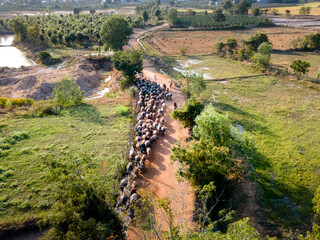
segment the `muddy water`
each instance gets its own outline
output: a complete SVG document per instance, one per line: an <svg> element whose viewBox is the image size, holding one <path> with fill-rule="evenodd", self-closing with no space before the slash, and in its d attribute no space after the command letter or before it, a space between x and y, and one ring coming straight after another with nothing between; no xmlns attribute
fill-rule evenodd
<svg viewBox="0 0 320 240"><path fill-rule="evenodd" d="M22 66L31 66L36 65L33 61L29 59L24 55L22 51L21 51L15 47L11 46L14 39L14 35L1 35L0 38L0 67L11 67L18 68Z"/></svg>

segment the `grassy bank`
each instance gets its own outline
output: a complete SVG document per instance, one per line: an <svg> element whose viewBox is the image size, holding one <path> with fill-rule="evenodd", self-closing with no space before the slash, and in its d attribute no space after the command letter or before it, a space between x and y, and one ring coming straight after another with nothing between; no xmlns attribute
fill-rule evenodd
<svg viewBox="0 0 320 240"><path fill-rule="evenodd" d="M125 148L127 143L131 118L129 112L129 101L105 98L63 110L59 115L53 115L40 118L36 117L21 118L1 116L0 122L2 132L1 137L2 142L8 137L23 133L24 137L2 149L4 153L0 159L1 163L0 176L0 190L1 194L0 203L0 225L4 226L9 223L20 222L29 219L40 218L50 212L51 207L54 203L54 197L56 186L54 180L48 178L49 168L44 163L47 154L51 153L64 164L69 164L66 155L72 156L72 160L78 157L88 157L94 159L94 166L82 165L80 171L88 173L94 179L100 182L102 186L111 191L114 185L114 175L118 172L118 168L123 159L122 152Z"/></svg>
<svg viewBox="0 0 320 240"><path fill-rule="evenodd" d="M259 221L263 222L267 229L271 231L282 229L305 229L311 227L312 215L312 200L316 188L320 183L319 171L320 167L320 152L319 148L320 140L319 128L320 114L320 91L318 86L308 82L265 76L240 79L235 79L219 82L207 82L207 90L202 94L206 99L210 100L218 111L227 113L232 122L240 125L254 138L258 150L257 155L249 160L253 167L251 176L258 182L261 193L258 199L259 205L265 210L265 218L260 216ZM259 74L251 68L238 62L213 56L199 56L190 58L184 57L175 58L181 65L187 65L189 70L197 72L202 71L212 75L216 78L238 76L249 74Z"/></svg>

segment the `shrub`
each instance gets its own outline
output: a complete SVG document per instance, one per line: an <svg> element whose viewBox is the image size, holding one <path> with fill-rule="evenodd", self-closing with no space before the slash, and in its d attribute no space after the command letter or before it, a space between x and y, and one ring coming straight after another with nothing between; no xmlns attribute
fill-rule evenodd
<svg viewBox="0 0 320 240"><path fill-rule="evenodd" d="M299 79L299 75L300 76L303 74L307 74L305 73L309 72L310 63L309 63L305 61L297 60L295 61L294 61L290 67L292 68L294 72L297 76L297 79Z"/></svg>
<svg viewBox="0 0 320 240"><path fill-rule="evenodd" d="M188 47L184 46L181 46L179 49L181 56L185 56L188 50Z"/></svg>
<svg viewBox="0 0 320 240"><path fill-rule="evenodd" d="M31 99L27 99L17 98L19 99L14 99L10 100L13 107L14 106L20 106L18 107L25 106L29 106L33 105L34 101Z"/></svg>
<svg viewBox="0 0 320 240"><path fill-rule="evenodd" d="M50 53L45 51L41 51L38 56L39 61L43 64L45 64L51 59L51 55Z"/></svg>
<svg viewBox="0 0 320 240"><path fill-rule="evenodd" d="M233 145L234 140L237 138L236 133L233 128L227 116L216 112L212 106L207 106L201 113L201 114L196 117L195 122L196 125L193 130L195 137L199 139L210 139L214 141L217 146L229 146Z"/></svg>
<svg viewBox="0 0 320 240"><path fill-rule="evenodd" d="M6 98L0 97L0 107L4 108L6 105L8 101Z"/></svg>
<svg viewBox="0 0 320 240"><path fill-rule="evenodd" d="M254 49L256 51L261 44L265 42L269 43L269 41L267 35L263 33L259 33L251 37L245 42L246 46L248 46L250 48Z"/></svg>
<svg viewBox="0 0 320 240"><path fill-rule="evenodd" d="M118 106L117 108L117 112L122 116L126 116L126 117L130 116L130 108L126 106Z"/></svg>
<svg viewBox="0 0 320 240"><path fill-rule="evenodd" d="M173 111L171 115L172 115L173 118L178 119L181 123L182 121L183 126L186 127L192 128L195 124L194 120L201 112L204 108L204 104L201 102L193 98L189 98L191 99L188 99L184 106L181 109Z"/></svg>
<svg viewBox="0 0 320 240"><path fill-rule="evenodd" d="M56 85L54 89L53 94L55 100L59 105L69 107L69 106L78 105L82 103L83 101L84 94L83 92L77 84L75 80L67 77L62 77L61 82Z"/></svg>
<svg viewBox="0 0 320 240"><path fill-rule="evenodd" d="M42 117L48 115L57 115L61 112L61 108L55 103L51 101L41 101L43 102L38 102L33 106L32 113L33 116Z"/></svg>

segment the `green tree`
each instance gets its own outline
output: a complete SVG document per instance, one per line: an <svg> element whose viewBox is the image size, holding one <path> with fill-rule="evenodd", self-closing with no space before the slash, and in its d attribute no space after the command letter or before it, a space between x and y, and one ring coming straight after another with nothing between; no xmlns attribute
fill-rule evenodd
<svg viewBox="0 0 320 240"><path fill-rule="evenodd" d="M154 17L155 16L159 19L161 15L161 10L159 9L155 9L154 13Z"/></svg>
<svg viewBox="0 0 320 240"><path fill-rule="evenodd" d="M41 51L38 56L38 60L43 64L46 64L51 58L52 57L50 53L45 51Z"/></svg>
<svg viewBox="0 0 320 240"><path fill-rule="evenodd" d="M46 216L41 222L45 226L49 225L51 229L46 234L45 239L125 239L123 225L119 217L112 208L106 201L107 192L91 179L89 179L85 172L81 172L81 165L89 165L96 168L94 160L89 156L75 156L67 153L65 157L69 164L64 164L61 159L52 154L47 155L43 160L44 166L48 167L50 171L47 179L54 180L57 185L56 200L52 213Z"/></svg>
<svg viewBox="0 0 320 240"><path fill-rule="evenodd" d="M199 97L200 97L201 93L206 90L206 83L203 77L203 76L202 72L201 74L194 74L192 75L191 84L191 92Z"/></svg>
<svg viewBox="0 0 320 240"><path fill-rule="evenodd" d="M230 52L237 48L238 44L236 39L234 38L228 38L225 44L228 48L228 49Z"/></svg>
<svg viewBox="0 0 320 240"><path fill-rule="evenodd" d="M247 15L248 13L248 11L251 6L251 1L245 0L240 0L240 1L237 5L236 3L234 11L236 14L243 15Z"/></svg>
<svg viewBox="0 0 320 240"><path fill-rule="evenodd" d="M75 8L74 7L73 12L75 15L79 15L81 10L79 9L81 8Z"/></svg>
<svg viewBox="0 0 320 240"><path fill-rule="evenodd" d="M229 0L224 0L222 3L222 8L226 11L230 10L232 7L232 2Z"/></svg>
<svg viewBox="0 0 320 240"><path fill-rule="evenodd" d="M145 10L142 12L142 16L144 23L145 24L149 19L149 14L147 10Z"/></svg>
<svg viewBox="0 0 320 240"><path fill-rule="evenodd" d="M168 20L170 25L172 25L176 23L178 15L178 13L177 9L173 8L170 8L167 15Z"/></svg>
<svg viewBox="0 0 320 240"><path fill-rule="evenodd" d="M82 103L83 101L84 94L83 92L77 84L75 80L67 77L63 77L60 82L56 85L53 92L53 96L56 102L60 105L70 107L68 106L78 105Z"/></svg>
<svg viewBox="0 0 320 240"><path fill-rule="evenodd" d="M258 33L248 39L245 43L247 47L251 48L256 51L261 44L265 42L269 43L269 40L266 34L262 33Z"/></svg>
<svg viewBox="0 0 320 240"><path fill-rule="evenodd" d="M96 13L95 9L90 9L90 14L92 14L92 15Z"/></svg>
<svg viewBox="0 0 320 240"><path fill-rule="evenodd" d="M260 8L252 8L251 11L253 16L260 16L261 15L261 11Z"/></svg>
<svg viewBox="0 0 320 240"><path fill-rule="evenodd" d="M270 60L272 51L272 45L266 42L263 42L258 48L258 53L254 55L254 61L256 62L258 66L264 68L268 68L270 64Z"/></svg>
<svg viewBox="0 0 320 240"><path fill-rule="evenodd" d="M27 35L28 33L26 24L24 24L21 20L17 19L13 19L11 26L15 34L15 36L18 41L22 41L22 42L26 40L27 39Z"/></svg>
<svg viewBox="0 0 320 240"><path fill-rule="evenodd" d="M126 78L127 80L124 85L128 84L132 81L134 81L135 77L136 74L142 71L143 67L143 63L141 58L141 54L140 52L136 50L131 51L127 50L129 51L120 51L115 53L112 58L113 63L115 68L119 71L121 71Z"/></svg>
<svg viewBox="0 0 320 240"><path fill-rule="evenodd" d="M214 21L218 22L222 22L225 21L225 16L222 11L223 10L219 9L213 12L213 17Z"/></svg>
<svg viewBox="0 0 320 240"><path fill-rule="evenodd" d="M213 107L209 105L201 113L201 114L196 117L195 121L196 125L193 130L195 137L199 139L209 139L214 141L215 145L220 146L232 146L237 136L236 132L234 130L232 125L228 119L228 117L215 111Z"/></svg>
<svg viewBox="0 0 320 240"><path fill-rule="evenodd" d="M123 17L119 15L114 15L116 16L109 17L103 24L101 28L100 35L101 38L103 43L104 43L106 48L109 48L114 51L122 50L123 46L128 43L129 39L129 36L133 33L133 29L132 28L129 24Z"/></svg>
<svg viewBox="0 0 320 240"><path fill-rule="evenodd" d="M28 39L33 40L31 41L38 42L40 40L40 36L41 30L39 24L35 24L30 26L27 28L28 35Z"/></svg>
<svg viewBox="0 0 320 240"><path fill-rule="evenodd" d="M304 75L308 72L309 72L310 63L306 62L307 61L295 60L290 67L292 68L294 72L297 76L297 79L299 79L299 78L303 73Z"/></svg>

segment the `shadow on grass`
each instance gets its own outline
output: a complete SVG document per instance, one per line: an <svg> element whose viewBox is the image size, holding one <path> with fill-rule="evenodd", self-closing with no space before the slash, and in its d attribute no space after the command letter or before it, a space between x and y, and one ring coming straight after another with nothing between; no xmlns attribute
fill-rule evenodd
<svg viewBox="0 0 320 240"><path fill-rule="evenodd" d="M251 121L237 118L237 123L244 127L245 130L250 131L255 131L262 132L269 135L270 136L278 136L269 130L269 128L260 124L254 123L254 120L265 122L266 121L262 118L252 114L244 111L239 108L236 108L235 106L225 103L219 103L215 105L220 108L223 112L232 112L235 114L240 115Z"/></svg>
<svg viewBox="0 0 320 240"><path fill-rule="evenodd" d="M82 104L78 106L70 107L68 110L70 116L81 120L85 122L89 122L96 123L101 125L105 125L106 123L106 121L105 120L101 118L101 114L95 106L88 104L82 103L84 104Z"/></svg>

